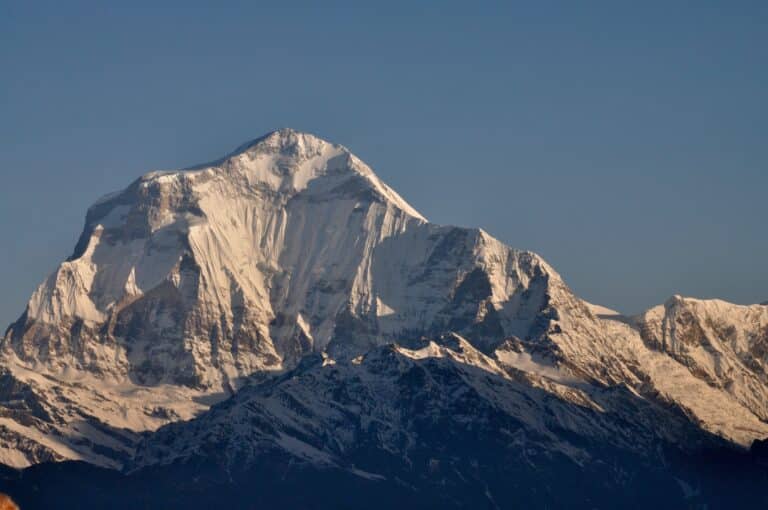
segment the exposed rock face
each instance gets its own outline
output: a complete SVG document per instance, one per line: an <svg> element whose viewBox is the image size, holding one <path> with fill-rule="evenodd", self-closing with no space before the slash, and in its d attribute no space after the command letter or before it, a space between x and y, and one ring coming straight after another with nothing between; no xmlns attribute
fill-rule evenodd
<svg viewBox="0 0 768 510"><path fill-rule="evenodd" d="M377 471L406 459L444 450L444 462L466 448L462 434L484 435L513 457L523 455L566 458L575 465L595 462L590 451L593 444L607 445L620 451L648 454L661 441L687 450L720 444L715 437L704 434L673 408L640 398L625 387L603 388L581 385L554 370L548 377L522 371L496 359L505 356L486 356L459 335L448 335L414 350L392 345L375 348L353 362L329 362L318 355L306 358L301 365L278 381L243 388L235 397L193 421L166 426L141 444L130 469L173 463L204 456L211 462L240 469L259 462L264 454L285 449L302 461L340 468L359 469L361 476L392 478L398 473ZM367 458L372 450L389 459ZM483 457L481 449L473 454Z"/></svg>
<svg viewBox="0 0 768 510"><path fill-rule="evenodd" d="M510 335L525 336L545 302L547 281L558 276L536 255L510 249L481 231L431 225L345 148L286 129L245 145L223 160L190 170L148 173L125 190L102 199L87 212L86 227L73 255L35 292L22 318L9 329L2 346L12 377L20 377L16 366L50 376L44 383L94 378L102 382L107 400L124 401L123 388L136 386L152 400L165 400L168 386L189 394L221 398L237 388L244 377L278 371L295 365L306 353L327 351L337 358L353 357L377 345L457 330L488 349ZM163 423L164 412L141 404L130 422L121 421L120 427L140 431ZM201 409L199 397L191 406L170 410L170 417L188 417ZM85 421L97 419L110 427L114 420L94 410Z"/></svg>
<svg viewBox="0 0 768 510"><path fill-rule="evenodd" d="M211 166L177 172L148 174L120 193L105 198L89 210L86 227L74 254L34 293L24 317L7 333L6 346L23 361L41 363L54 372L73 369L149 385L167 383L202 388L219 388L258 371L274 370L293 365L304 353L326 349L356 353L368 347L410 336L469 328L488 346L510 334L524 334L541 304L543 283L553 273L536 255L511 250L481 231L430 225L345 148L288 130L272 133ZM510 297L538 291L528 310L519 310Z"/></svg>
<svg viewBox="0 0 768 510"><path fill-rule="evenodd" d="M768 373L768 307L762 305L740 306L717 300L704 301L675 296L664 304L648 311L637 319L644 341L653 348L668 354L688 369L690 373L715 388L722 389L764 421L768 421Z"/></svg>
<svg viewBox="0 0 768 510"><path fill-rule="evenodd" d="M245 145L219 161L186 170L150 173L90 208L82 236L74 252L33 295L25 312L3 337L0 382L0 462L21 467L49 460L81 459L96 465L144 470L208 457L227 470L278 454L312 466L337 469L371 480L396 477L402 460L454 447L429 424L461 422L459 441L481 433L484 445L508 449L509 459L567 459L574 466L598 466L606 450L642 457L651 464L665 461L657 451L671 445L683 451L726 445L741 447L768 436L767 380L768 308L677 298L632 320L577 298L553 269L536 254L509 248L483 231L430 224L347 149L295 131L281 130ZM388 456L386 473L364 461L366 452ZM172 422L155 434L140 435Z"/></svg>

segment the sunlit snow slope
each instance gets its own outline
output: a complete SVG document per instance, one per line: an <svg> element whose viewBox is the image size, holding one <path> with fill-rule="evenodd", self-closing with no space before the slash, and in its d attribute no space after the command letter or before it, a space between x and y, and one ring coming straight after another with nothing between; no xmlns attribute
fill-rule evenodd
<svg viewBox="0 0 768 510"><path fill-rule="evenodd" d="M149 173L122 191L103 198L89 209L83 234L72 255L34 293L23 316L9 328L3 340L0 387L0 463L19 467L48 460L78 459L113 468L132 463L139 433L195 416L242 388L296 367L303 359L323 355L323 366L343 374L365 372L365 355L394 344L403 359L456 358L441 342L454 337L465 343L461 363L509 381L493 398L515 409L514 400L533 388L552 397L564 427L597 440L611 441L612 424L567 417L574 405L600 410L623 407L603 392L620 387L636 397L676 409L696 425L741 447L768 435L766 399L766 346L768 342L768 306L747 307L677 298L632 320L578 299L553 269L534 253L511 249L481 230L431 224L345 148L286 128L247 144L221 160L186 170ZM308 450L295 436L269 436L270 444L319 462L337 462L338 452ZM577 459L583 452L530 415L535 406L519 418L547 438L547 444ZM140 464L182 457L196 448L195 432L179 434L191 441L172 452L143 443ZM683 427L651 412L643 431L685 443Z"/></svg>

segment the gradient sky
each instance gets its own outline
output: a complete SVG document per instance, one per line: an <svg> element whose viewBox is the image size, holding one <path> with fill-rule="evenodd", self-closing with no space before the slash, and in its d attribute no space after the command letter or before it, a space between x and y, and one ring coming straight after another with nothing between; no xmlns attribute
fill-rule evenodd
<svg viewBox="0 0 768 510"><path fill-rule="evenodd" d="M420 2L340 3L246 2L220 7L187 1L177 5L135 2L125 8L75 2L0 2L0 324L6 325L21 313L32 290L71 252L82 227L86 209L98 196L123 187L146 171L187 166L219 157L243 142L279 127L294 127L346 145L433 222L483 227L510 245L540 252L582 297L633 314L676 293L748 303L768 300L768 2Z"/></svg>

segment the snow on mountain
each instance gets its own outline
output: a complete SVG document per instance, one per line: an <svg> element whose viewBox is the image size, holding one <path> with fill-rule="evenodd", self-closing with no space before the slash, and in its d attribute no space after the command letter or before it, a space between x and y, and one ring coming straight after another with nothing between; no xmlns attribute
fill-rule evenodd
<svg viewBox="0 0 768 510"><path fill-rule="evenodd" d="M143 467L190 457L214 445L226 462L240 462L242 456L277 449L302 460L348 468L361 476L378 476L372 466L358 467L349 457L367 434L375 434L377 448L407 456L412 435L407 416L396 412L403 397L399 381L405 372L443 368L455 375L458 395L471 390L477 406L494 405L525 434L536 434L537 448L581 462L591 454L562 433L634 452L660 441L682 445L691 442L690 424L742 447L768 435L765 404L766 308L678 299L632 320L577 298L548 264L535 254L509 248L482 230L432 225L345 148L293 130L280 130L244 145L221 160L180 171L149 173L122 191L104 197L88 210L85 228L73 254L34 293L24 314L3 338L0 389L0 462L19 467L47 460L82 459L98 465ZM445 416L451 408L436 385L428 396ZM139 435L177 421L146 439Z"/></svg>
<svg viewBox="0 0 768 510"><path fill-rule="evenodd" d="M208 487L199 492L225 494L242 507L261 486L277 502L284 500L280 484L297 484L305 498L299 506L330 508L362 505L351 494L365 493L368 507L510 508L525 507L583 508L627 506L695 507L722 496L733 508L760 501L764 477L756 483L750 469L727 470L728 456L703 456L700 452L729 451L726 441L701 429L676 407L641 395L625 385L605 386L590 384L526 358L524 367L511 367L499 359L518 361L507 344L501 348L508 356L484 354L460 335L450 334L406 348L395 345L379 346L356 358L329 363L322 355L309 355L295 368L276 379L244 387L232 398L191 421L167 425L141 443L129 467L127 480L201 480ZM360 492L350 483L339 482L332 473L342 473L372 485ZM701 466L717 465L721 471L713 478ZM303 490L303 486L322 479L321 490ZM369 496L377 487L385 498ZM736 489L735 477L745 486Z"/></svg>
<svg viewBox="0 0 768 510"><path fill-rule="evenodd" d="M502 435L509 435L509 448L516 449L523 440L531 454L564 456L576 464L592 461L589 449L584 447L584 440L637 452L651 451L659 439L690 448L703 437L692 434L693 427L681 416L621 389L601 388L511 369L491 356L485 355L460 335L451 334L413 349L392 345L374 348L355 360L326 364L318 355L310 356L296 369L277 380L242 388L234 397L191 422L180 422L163 428L140 445L131 469L184 461L197 456L213 456L214 463L243 468L272 450L285 450L301 461L358 470L362 476L383 477L394 474L377 472L376 466L381 464L355 452L363 445L385 451L396 458L407 458L422 447L424 432L414 426L420 419L453 422L458 431L464 424L478 433L496 434L504 422L515 423ZM350 459L357 459L360 463L349 466ZM618 416L632 427L621 425Z"/></svg>
<svg viewBox="0 0 768 510"><path fill-rule="evenodd" d="M711 387L726 392L731 398L763 421L768 421L768 377L766 361L768 357L768 307L759 305L741 306L718 300L699 300L674 296L663 305L652 308L637 318L643 339L649 346L668 355L688 370L691 374Z"/></svg>

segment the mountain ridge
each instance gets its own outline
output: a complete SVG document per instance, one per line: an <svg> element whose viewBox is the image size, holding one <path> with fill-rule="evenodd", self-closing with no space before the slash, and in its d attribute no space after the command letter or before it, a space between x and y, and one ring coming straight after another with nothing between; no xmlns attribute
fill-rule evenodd
<svg viewBox="0 0 768 510"><path fill-rule="evenodd" d="M76 460L133 473L180 468L206 456L223 470L268 468L262 459L277 458L312 469L333 469L371 480L404 476L416 486L427 481L431 456L481 430L484 443L524 462L557 470L556 457L571 466L588 465L602 473L601 460L629 455L643 465L643 476L655 476L652 465L669 459L652 452L672 449L685 457L707 448L744 451L768 433L768 308L675 297L632 318L579 299L550 265L535 253L510 248L483 230L431 224L345 147L285 128L248 142L220 160L182 170L149 172L122 190L99 199L87 212L84 230L73 253L34 293L24 314L7 331L0 344L0 462L20 468L43 462ZM462 395L462 405L486 414L474 421L442 392ZM457 425L457 436L450 443L427 417L446 426ZM381 460L389 471L382 476L361 452ZM497 470L464 452L487 475ZM422 458L424 473L401 459ZM525 452L538 452L534 462Z"/></svg>

